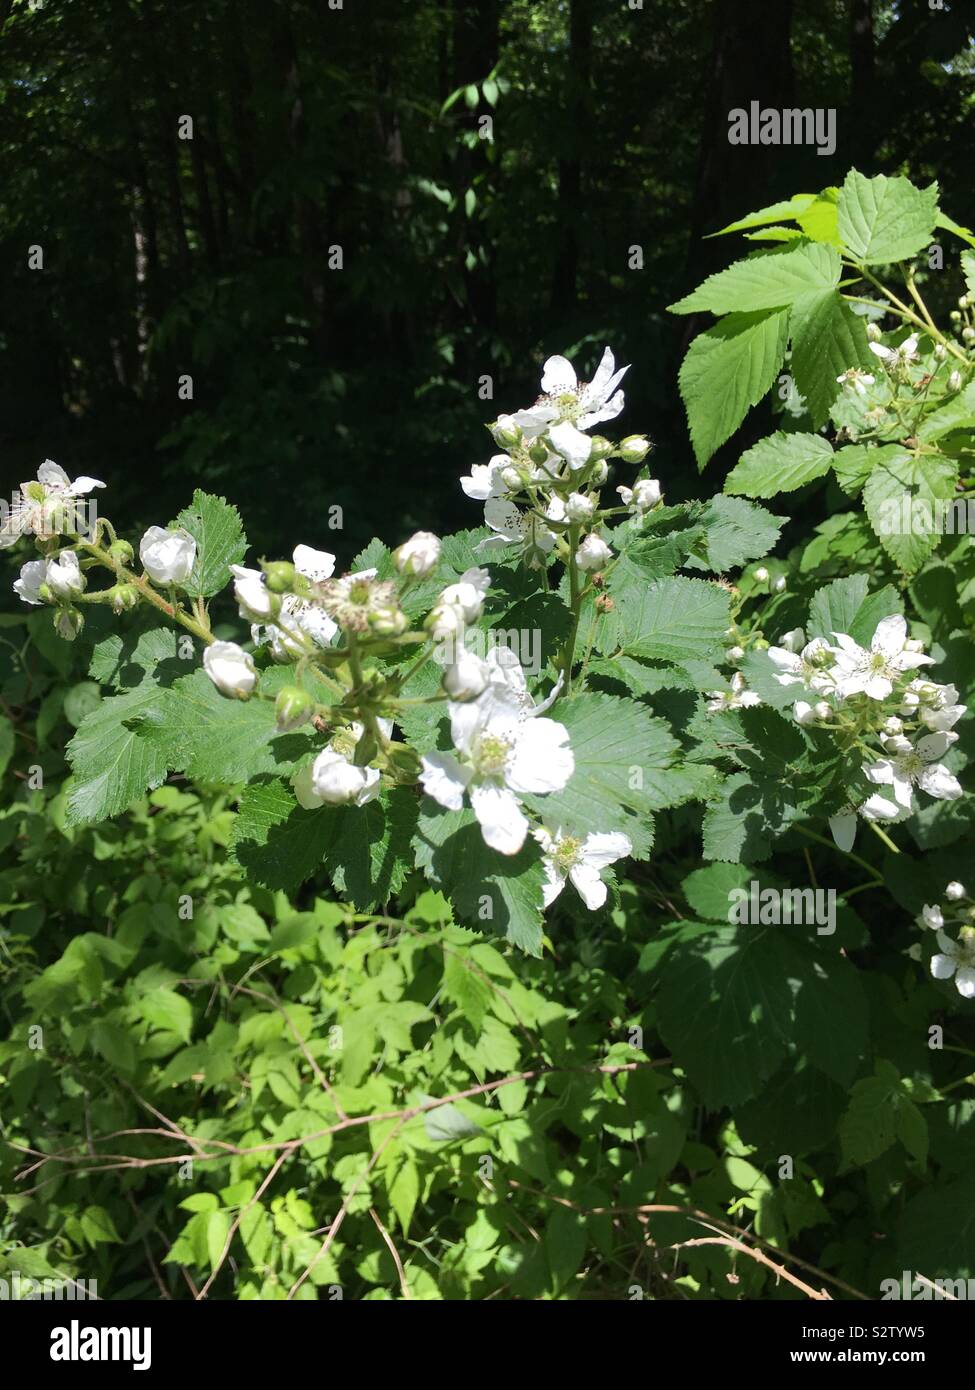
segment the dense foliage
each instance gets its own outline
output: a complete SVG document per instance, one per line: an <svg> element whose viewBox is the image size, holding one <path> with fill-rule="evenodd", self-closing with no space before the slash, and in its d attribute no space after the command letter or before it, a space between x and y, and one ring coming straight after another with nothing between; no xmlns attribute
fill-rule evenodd
<svg viewBox="0 0 975 1390"><path fill-rule="evenodd" d="M865 0L651 0L202 2L115 0L95 8L0 0L0 256L12 269L0 350L0 404L16 495L0 517L0 1012L0 1278L95 1280L104 1299L878 1299L887 1281L975 1279L975 812L969 767L975 683L975 201L969 171L973 23L967 12ZM729 145L727 114L752 102L837 109L837 151Z"/></svg>
<svg viewBox="0 0 975 1390"><path fill-rule="evenodd" d="M6 751L21 790L5 814L5 1087L16 1101L3 1162L10 1215L6 1264L36 1274L96 1272L114 1296L359 1297L613 1297L870 1296L904 1269L951 1280L972 1274L969 1074L975 935L962 855L973 825L961 732L975 682L975 652L963 602L973 580L970 542L933 505L966 508L975 413L970 346L975 260L962 249L959 310L939 329L918 287L913 262L940 226L963 248L975 238L940 209L938 188L850 172L843 186L761 210L730 228L776 241L708 279L673 310L722 316L692 343L680 381L701 462L773 384L789 351L781 429L748 451L710 502L666 504L645 435L599 435L626 407L610 350L586 384L563 357L547 360L537 402L490 425L500 452L460 480L488 524L442 540L423 531L391 553L376 540L337 578L334 555L299 544L292 561L243 566L246 544L235 508L200 491L169 527L150 526L135 553L102 512L90 526L81 511L100 483L45 464L7 521L4 544L35 543L14 587L34 614L7 617ZM747 497L814 494L832 477L865 511L837 509L813 537L768 563L784 520ZM230 581L249 631L212 631L208 601ZM629 478L606 503L610 468Z"/></svg>

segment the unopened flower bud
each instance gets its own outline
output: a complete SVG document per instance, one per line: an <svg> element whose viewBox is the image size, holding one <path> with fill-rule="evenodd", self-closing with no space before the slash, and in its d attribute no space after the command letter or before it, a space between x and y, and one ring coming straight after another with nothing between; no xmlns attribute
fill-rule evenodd
<svg viewBox="0 0 975 1390"><path fill-rule="evenodd" d="M960 323L962 315L957 309L950 312L949 317L950 321L954 323Z"/></svg>
<svg viewBox="0 0 975 1390"><path fill-rule="evenodd" d="M881 331L876 323L869 321L866 326L866 332L868 340L872 342L879 342L881 338Z"/></svg>
<svg viewBox="0 0 975 1390"><path fill-rule="evenodd" d="M276 725L279 731L284 732L292 731L310 720L314 712L314 702L311 696L299 687L291 685L283 687L279 692L275 701Z"/></svg>
<svg viewBox="0 0 975 1390"><path fill-rule="evenodd" d="M814 706L814 712L817 720L823 721L829 718L832 713L830 705L825 700L820 700Z"/></svg>
<svg viewBox="0 0 975 1390"><path fill-rule="evenodd" d="M883 731L886 735L891 736L900 735L903 731L904 726L902 720L894 715L884 720Z"/></svg>
<svg viewBox="0 0 975 1390"><path fill-rule="evenodd" d="M608 477L609 471L608 465L605 460L598 460L593 467L591 475L593 484L598 487L603 485L606 481Z"/></svg>
<svg viewBox="0 0 975 1390"><path fill-rule="evenodd" d="M523 485L525 480L517 467L513 465L506 465L501 470L501 479L509 490L519 490Z"/></svg>
<svg viewBox="0 0 975 1390"><path fill-rule="evenodd" d="M121 539L116 539L109 547L109 555L114 559L120 563L127 566L131 564L134 558L134 551L132 545L128 542Z"/></svg>
<svg viewBox="0 0 975 1390"><path fill-rule="evenodd" d="M635 464L641 463L651 448L650 441L643 435L632 435L623 439L619 446L619 455L626 463Z"/></svg>
<svg viewBox="0 0 975 1390"><path fill-rule="evenodd" d="M54 616L54 625L58 636L67 641L73 641L82 631L84 624L84 615L76 608L59 608Z"/></svg>
<svg viewBox="0 0 975 1390"><path fill-rule="evenodd" d="M491 432L495 440L502 448L509 449L516 446L522 438L521 428L516 424L510 415L501 415L491 428Z"/></svg>
<svg viewBox="0 0 975 1390"><path fill-rule="evenodd" d="M206 647L203 654L203 665L207 675L223 695L241 699L248 699L256 684L257 679L253 658L236 643L227 641L216 641Z"/></svg>
<svg viewBox="0 0 975 1390"><path fill-rule="evenodd" d="M439 560L441 549L441 543L438 537L432 533L420 530L393 552L394 563L401 574L417 577L424 577L433 571Z"/></svg>
<svg viewBox="0 0 975 1390"><path fill-rule="evenodd" d="M457 606L447 603L440 603L429 613L423 625L435 640L444 640L452 638L461 633L465 625L463 614Z"/></svg>
<svg viewBox="0 0 975 1390"><path fill-rule="evenodd" d="M965 342L968 343L975 341L975 327L967 326L962 331L962 337Z"/></svg>
<svg viewBox="0 0 975 1390"><path fill-rule="evenodd" d="M793 710L794 717L797 723L804 727L815 723L817 717L814 707L807 702L803 701L799 701L794 704Z"/></svg>
<svg viewBox="0 0 975 1390"><path fill-rule="evenodd" d="M146 573L153 582L160 585L179 585L185 583L193 569L196 557L196 541L183 527L172 530L158 526L152 526L145 532L140 543L140 558Z"/></svg>
<svg viewBox="0 0 975 1390"><path fill-rule="evenodd" d="M406 630L409 624L405 614L398 608L389 606L371 610L368 615L368 624L373 633L379 636L398 636Z"/></svg>
<svg viewBox="0 0 975 1390"><path fill-rule="evenodd" d="M63 552L58 558L47 561L46 581L57 600L69 600L80 594L86 588L86 579L81 571L77 554L71 550Z"/></svg>
<svg viewBox="0 0 975 1390"><path fill-rule="evenodd" d="M933 355L937 361L944 361L947 356L947 350L943 343L937 343L933 350Z"/></svg>
<svg viewBox="0 0 975 1390"><path fill-rule="evenodd" d="M612 552L609 546L595 533L591 533L584 538L576 553L576 563L579 569L589 571L602 569L612 558Z"/></svg>
<svg viewBox="0 0 975 1390"><path fill-rule="evenodd" d="M568 498L566 504L566 516L570 522L585 522L591 519L595 510L595 502L585 494L574 492Z"/></svg>
<svg viewBox="0 0 975 1390"><path fill-rule="evenodd" d="M655 479L640 479L633 485L632 498L633 505L641 512L649 510L657 505L661 500L662 495L659 481Z"/></svg>
<svg viewBox="0 0 975 1390"><path fill-rule="evenodd" d="M963 310L968 307L968 299L967 294L959 298L957 302L959 309Z"/></svg>
<svg viewBox="0 0 975 1390"><path fill-rule="evenodd" d="M286 561L276 561L263 565L263 571L267 589L273 594L283 594L291 592L294 588L296 571L293 563Z"/></svg>
<svg viewBox="0 0 975 1390"><path fill-rule="evenodd" d="M537 442L530 447L528 452L530 460L536 465L540 466L544 465L549 457L549 450L542 442Z"/></svg>
<svg viewBox="0 0 975 1390"><path fill-rule="evenodd" d="M486 663L474 654L462 648L457 655L457 659L445 670L442 680L444 690L454 701L463 702L475 699L486 689L489 678L489 671Z"/></svg>
<svg viewBox="0 0 975 1390"><path fill-rule="evenodd" d="M295 780L295 791L301 804L309 808L317 804L341 805L346 804L364 805L378 795L380 788L380 772L376 769L354 765L337 750L331 747L323 750L308 769Z"/></svg>
<svg viewBox="0 0 975 1390"><path fill-rule="evenodd" d="M961 375L958 370L953 370L949 375L947 384L948 390L954 392L960 389L962 381Z"/></svg>
<svg viewBox="0 0 975 1390"><path fill-rule="evenodd" d="M591 448L588 462L598 461L607 458L613 451L613 445L608 439L602 436L593 436L591 440Z"/></svg>
<svg viewBox="0 0 975 1390"><path fill-rule="evenodd" d="M966 891L964 885L958 881L950 881L946 887L945 894L948 899L954 901L958 901L966 896Z"/></svg>
<svg viewBox="0 0 975 1390"><path fill-rule="evenodd" d="M763 566L758 566L753 572L753 576L757 583L764 584L769 580L769 572L767 568Z"/></svg>
<svg viewBox="0 0 975 1390"><path fill-rule="evenodd" d="M774 592L783 592L787 586L787 582L785 576L779 576L772 582L772 588Z"/></svg>
<svg viewBox="0 0 975 1390"><path fill-rule="evenodd" d="M140 596L137 589L132 584L120 584L115 586L110 590L112 606L115 613L120 613L134 608L138 605Z"/></svg>
<svg viewBox="0 0 975 1390"><path fill-rule="evenodd" d="M725 654L728 661L733 662L738 662L745 656L745 649L738 644L727 649Z"/></svg>

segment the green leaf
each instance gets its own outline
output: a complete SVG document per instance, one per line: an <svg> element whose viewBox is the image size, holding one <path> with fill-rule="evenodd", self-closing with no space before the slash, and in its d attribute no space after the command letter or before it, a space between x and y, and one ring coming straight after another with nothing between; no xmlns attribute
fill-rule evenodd
<svg viewBox="0 0 975 1390"><path fill-rule="evenodd" d="M330 849L328 867L337 890L360 911L370 911L388 902L402 886L411 863L410 843L417 824L418 802L412 787L393 787L362 808L342 808L342 823L338 836Z"/></svg>
<svg viewBox="0 0 975 1390"><path fill-rule="evenodd" d="M968 242L971 246L975 247L975 233L970 229L960 225L943 212L939 212L936 222L936 226L950 231L955 235Z"/></svg>
<svg viewBox="0 0 975 1390"><path fill-rule="evenodd" d="M247 543L238 511L223 498L195 490L191 505L180 512L173 526L185 528L196 542L197 549L193 570L182 588L191 596L211 597L227 585L231 577L229 566L242 560L247 550Z"/></svg>
<svg viewBox="0 0 975 1390"><path fill-rule="evenodd" d="M122 1242L111 1216L102 1206L86 1206L80 1217L81 1229L87 1241L92 1247L101 1243L112 1243L121 1244Z"/></svg>
<svg viewBox="0 0 975 1390"><path fill-rule="evenodd" d="M781 1064L792 1027L792 990L776 948L776 929L741 927L717 929L707 936L674 943L665 962L657 1001L660 1033L709 1109L738 1104L759 1092L763 1083Z"/></svg>
<svg viewBox="0 0 975 1390"><path fill-rule="evenodd" d="M831 444L819 435L806 433L789 434L779 431L746 451L725 481L724 492L758 498L767 498L782 492L794 491L828 472L834 456Z"/></svg>
<svg viewBox="0 0 975 1390"><path fill-rule="evenodd" d="M842 241L855 260L866 265L889 264L912 257L927 245L938 218L938 189L936 183L921 191L903 176L868 178L852 169L843 183L839 201L838 227Z"/></svg>
<svg viewBox="0 0 975 1390"><path fill-rule="evenodd" d="M456 950L444 951L443 995L455 1004L476 1033L480 1031L493 994L489 981L473 962Z"/></svg>
<svg viewBox="0 0 975 1390"><path fill-rule="evenodd" d="M958 474L958 464L938 454L892 454L884 450L885 457L875 464L864 486L863 495L867 516L883 548L903 572L914 573L933 551L942 533L939 504L953 498Z"/></svg>
<svg viewBox="0 0 975 1390"><path fill-rule="evenodd" d="M403 1235L407 1234L412 1216L420 1194L420 1178L415 1159L409 1150L403 1148L385 1168L385 1179L390 1206L397 1216Z"/></svg>
<svg viewBox="0 0 975 1390"><path fill-rule="evenodd" d="M133 689L148 679L159 685L168 686L179 676L187 674L192 669L187 658L180 655L181 644L185 643L195 651L195 645L189 635L174 626L160 623L154 610L152 616L143 617L126 630L112 632L94 645L89 665L89 675L98 683L111 685L118 689Z"/></svg>
<svg viewBox="0 0 975 1390"><path fill-rule="evenodd" d="M99 685L93 681L82 681L71 687L64 695L63 708L64 716L73 727L78 728L86 717L98 707L102 697Z"/></svg>
<svg viewBox="0 0 975 1390"><path fill-rule="evenodd" d="M717 797L706 807L702 830L702 850L705 858L733 862L765 859L771 854L773 840L787 829L798 814L788 786L776 778L758 773L740 772L726 778Z"/></svg>
<svg viewBox="0 0 975 1390"><path fill-rule="evenodd" d="M175 1033L184 1043L189 1044L192 1026L192 1009L187 999L173 990L160 987L145 995L139 1002L139 1008L144 1018L151 1026Z"/></svg>
<svg viewBox="0 0 975 1390"><path fill-rule="evenodd" d="M231 839L231 850L235 859L253 880L270 889L290 891L319 870L343 827L340 810L329 806L307 811L298 805L292 788L280 779L264 778L250 783L242 793Z"/></svg>
<svg viewBox="0 0 975 1390"><path fill-rule="evenodd" d="M975 381L945 404L925 417L917 431L917 438L925 442L929 443L941 438L956 429L975 430Z"/></svg>
<svg viewBox="0 0 975 1390"><path fill-rule="evenodd" d="M842 389L837 379L848 368L866 368L871 361L863 316L854 313L836 290L801 295L793 304L790 320L792 343L791 366L798 390L804 398L814 429L819 429L829 418L830 408Z"/></svg>
<svg viewBox="0 0 975 1390"><path fill-rule="evenodd" d="M484 842L480 827L468 806L457 812L444 810L428 797L422 801L414 844L417 866L423 869L431 882L448 896L459 919L476 929L499 933L530 955L542 954L542 861L532 840L515 856L504 856L489 848Z"/></svg>
<svg viewBox="0 0 975 1390"><path fill-rule="evenodd" d="M883 618L903 612L902 604L895 590L890 585L870 595L867 575L855 574L834 581L817 591L810 604L808 637L822 637L833 643L835 632L846 633L861 645L869 645L878 624Z"/></svg>
<svg viewBox="0 0 975 1390"><path fill-rule="evenodd" d="M975 295L975 255L969 251L964 251L961 256L961 264L965 280L967 291L970 295Z"/></svg>
<svg viewBox="0 0 975 1390"><path fill-rule="evenodd" d="M700 469L719 447L732 435L751 407L755 406L769 391L783 360L788 334L788 309L778 309L766 312L730 314L693 340L680 368L679 385L687 413L693 448Z"/></svg>
<svg viewBox="0 0 975 1390"><path fill-rule="evenodd" d="M693 773L673 766L680 747L666 722L630 701L606 694L583 694L560 702L550 714L567 728L576 767L565 789L545 795L526 795L522 799L544 817L559 824L574 835L600 831L621 831L630 836L637 857L644 857L650 849L653 811L685 802L699 793L701 785Z"/></svg>
<svg viewBox="0 0 975 1390"><path fill-rule="evenodd" d="M273 699L234 700L223 695L200 667L175 683L157 724L158 734L174 752L174 765L204 783L235 784L260 774L289 770L316 746L314 736L304 730L283 734L278 731ZM293 668L278 666L261 673L261 690L271 697L283 686L294 682ZM311 687L319 699L320 690Z"/></svg>
<svg viewBox="0 0 975 1390"><path fill-rule="evenodd" d="M565 1207L556 1206L549 1217L545 1231L545 1248L554 1291L559 1291L576 1274L581 1264L587 1248L587 1238L585 1218L582 1214Z"/></svg>
<svg viewBox="0 0 975 1390"><path fill-rule="evenodd" d="M665 660L678 664L689 658L710 659L723 649L723 638L730 624L730 601L727 591L710 582L682 577L672 577L624 591L617 596L621 645L627 654L649 659Z"/></svg>
<svg viewBox="0 0 975 1390"><path fill-rule="evenodd" d="M889 1064L880 1063L878 1069L878 1074L858 1081L853 1088L848 1108L841 1120L838 1133L844 1161L849 1165L862 1166L870 1163L886 1151L894 1142L896 1137L899 1084L896 1075L889 1075Z"/></svg>
<svg viewBox="0 0 975 1390"><path fill-rule="evenodd" d="M681 884L682 891L695 914L710 921L725 923L729 922L730 901L729 895L733 889L747 888L753 879L759 878L757 871L747 865L718 862L693 871Z"/></svg>
<svg viewBox="0 0 975 1390"><path fill-rule="evenodd" d="M66 749L73 771L67 806L68 824L94 823L114 816L126 809L149 789L160 786L174 762L175 752L172 736L162 734L151 740L139 734L145 727L162 719L170 693L148 681L134 689L104 700L82 722Z"/></svg>
<svg viewBox="0 0 975 1390"><path fill-rule="evenodd" d="M838 483L848 495L855 497L860 493L875 464L886 456L902 456L904 451L902 446L896 444L878 447L874 444L846 446L836 451L833 457L833 468Z"/></svg>
<svg viewBox="0 0 975 1390"><path fill-rule="evenodd" d="M706 936L688 934L673 945L665 963L658 1002L661 1034L709 1106L735 1105L759 1093L766 1078L778 1068L787 1048L796 1042L834 1080L851 1081L866 1044L867 1005L854 968L832 948L812 944L787 927L744 925L717 928ZM801 929L813 933L814 925Z"/></svg>
<svg viewBox="0 0 975 1390"><path fill-rule="evenodd" d="M816 194L797 194L790 199L778 202L744 217L709 235L713 237L775 223L781 220L794 219L804 213L816 200Z"/></svg>
<svg viewBox="0 0 975 1390"><path fill-rule="evenodd" d="M719 494L707 502L700 519L705 528L704 545L697 548L694 562L688 561L689 567L697 563L696 555L704 553L704 566L719 574L742 567L749 561L767 555L775 546L786 518L775 516L755 503Z"/></svg>
<svg viewBox="0 0 975 1390"><path fill-rule="evenodd" d="M907 1202L900 1220L897 1269L904 1267L924 1273L927 1278L954 1280L975 1278L975 1178L967 1175L955 1181L937 1183L916 1194Z"/></svg>
<svg viewBox="0 0 975 1390"><path fill-rule="evenodd" d="M669 307L670 313L685 314L706 311L719 315L735 312L749 312L779 308L793 304L801 295L832 290L839 282L841 271L840 259L833 247L804 242L790 249L756 253L709 277L689 295Z"/></svg>

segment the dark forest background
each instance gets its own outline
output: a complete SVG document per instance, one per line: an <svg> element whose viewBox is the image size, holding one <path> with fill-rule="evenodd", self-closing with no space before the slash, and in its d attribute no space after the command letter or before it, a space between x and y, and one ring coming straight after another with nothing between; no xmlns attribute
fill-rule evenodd
<svg viewBox="0 0 975 1390"><path fill-rule="evenodd" d="M402 0L128 0L0 0L0 460L6 493L45 457L108 481L112 519L133 524L167 521L200 483L237 501L258 551L281 552L299 540L336 549L344 561L374 532L396 541L417 525L439 529L479 524L455 479L491 451L482 421L532 400L542 357L563 350L588 369L606 342L632 367L624 426L650 431L658 446L656 470L672 498L714 488L745 440L741 434L696 478L675 379L691 325L663 312L685 289L742 251L736 238L701 241L704 234L775 198L841 181L848 166L942 182L945 209L962 224L975 224L973 2L932 10L925 0L641 0ZM749 104L837 108L837 152L728 145L728 110ZM339 503L346 513L342 539L325 531L326 507ZM29 247L43 247L44 270L28 270ZM494 400L478 399L478 379L492 376ZM180 375L192 375L193 400L178 398ZM193 139L178 138L182 117L192 116ZM493 121L493 141L478 137L485 115ZM630 268L632 246L642 247L643 269Z"/></svg>

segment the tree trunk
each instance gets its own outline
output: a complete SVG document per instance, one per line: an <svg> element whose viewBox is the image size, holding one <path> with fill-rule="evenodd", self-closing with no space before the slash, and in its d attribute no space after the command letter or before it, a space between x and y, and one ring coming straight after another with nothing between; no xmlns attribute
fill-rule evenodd
<svg viewBox="0 0 975 1390"><path fill-rule="evenodd" d="M586 132L590 129L592 116L592 49L593 9L592 0L571 0L569 15L569 51L564 93L565 124L563 130L564 152L558 162L557 236L558 244L551 286L551 309L561 314L571 311L577 302L581 231L583 219L583 166L587 151Z"/></svg>

